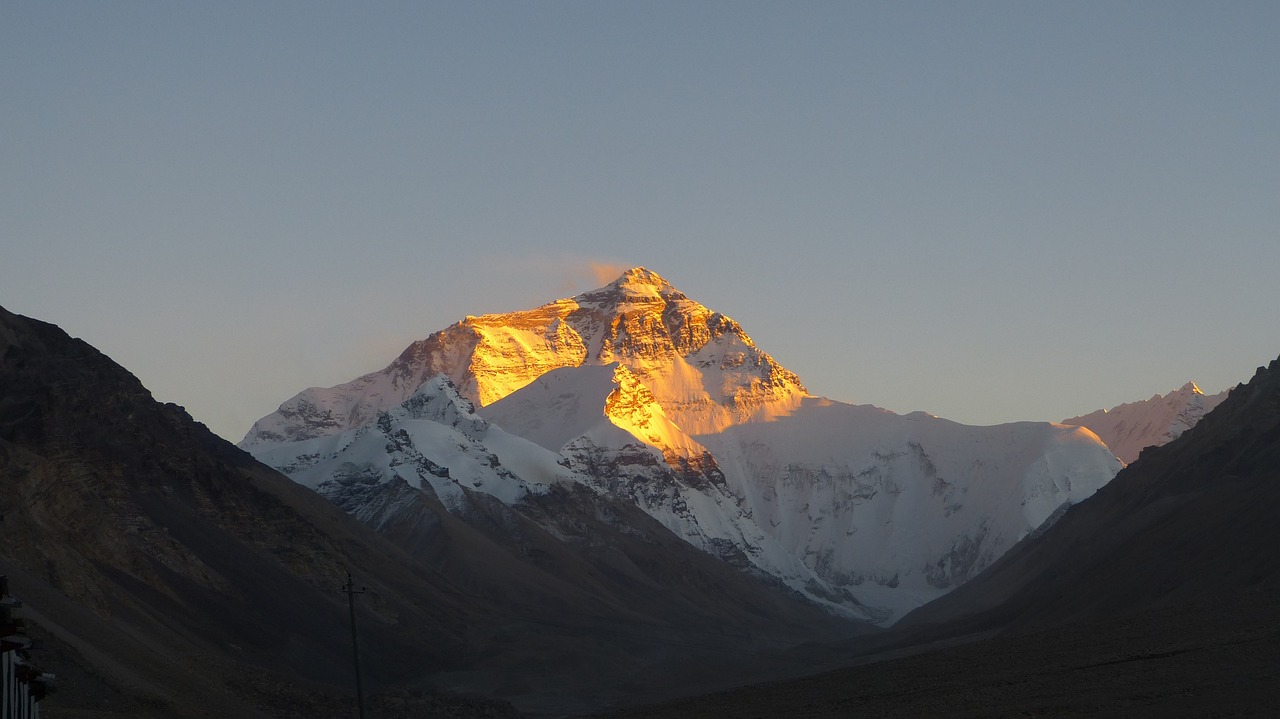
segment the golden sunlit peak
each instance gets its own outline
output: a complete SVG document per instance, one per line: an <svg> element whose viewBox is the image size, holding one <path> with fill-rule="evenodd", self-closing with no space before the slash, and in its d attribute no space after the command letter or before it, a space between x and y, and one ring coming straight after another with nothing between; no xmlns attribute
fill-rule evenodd
<svg viewBox="0 0 1280 719"><path fill-rule="evenodd" d="M628 286L644 285L658 287L671 287L670 283L656 273L649 270L643 267L638 266L625 270L620 277L611 284L619 287Z"/></svg>

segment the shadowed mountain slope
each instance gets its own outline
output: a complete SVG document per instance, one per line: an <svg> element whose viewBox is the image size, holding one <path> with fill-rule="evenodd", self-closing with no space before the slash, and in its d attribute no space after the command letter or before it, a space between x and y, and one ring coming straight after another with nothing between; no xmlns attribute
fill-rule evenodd
<svg viewBox="0 0 1280 719"><path fill-rule="evenodd" d="M1040 536L1026 540L969 583L906 616L890 633L867 641L807 649L801 656L862 665L798 681L767 685L619 714L628 717L755 717L1093 715L1119 716L1274 716L1280 707L1280 609L1275 601L1280 591L1280 526L1275 519L1280 511L1280 363L1278 359L1235 390L1197 425L1166 446L1150 448L1097 494L1076 506Z"/></svg>
<svg viewBox="0 0 1280 719"><path fill-rule="evenodd" d="M560 713L683 694L765 675L754 655L859 629L693 548L635 508L571 487L546 495L558 514L531 522L543 509L535 497L519 511L474 493L466 521L449 513L436 498L393 482L376 488L412 522L368 528L323 497L291 481L213 434L177 406L157 403L134 376L85 343L51 325L0 311L0 573L7 573L44 648L41 663L62 676L62 687L42 708L47 716L241 717L350 717L353 681L344 583L348 568L368 591L358 598L362 666L380 716L501 716L512 712L504 704L435 693L441 688L508 697L529 709ZM371 489L354 481L345 490L356 494Z"/></svg>
<svg viewBox="0 0 1280 719"><path fill-rule="evenodd" d="M48 634L48 640L71 647L101 680L131 698L133 713L175 716L270 715L260 707L312 695L316 685L334 687L340 696L352 683L350 633L342 587L349 567L370 590L360 598L367 671L374 686L407 683L416 673L446 669L466 653L472 607L462 591L314 494L305 491L194 422L179 406L158 404L134 377L87 344L55 327L0 310L0 571L11 574L14 592L25 600L27 616ZM73 682L48 702L50 710L90 707Z"/></svg>
<svg viewBox="0 0 1280 719"><path fill-rule="evenodd" d="M604 287L523 311L470 317L413 344L384 369L329 388L306 388L255 424L240 445L265 463L340 503L354 516L392 522L394 505L367 486L365 502L347 487L405 480L465 519L477 492L513 505L538 504L554 517L548 487L576 485L638 508L689 544L758 576L763 575L837 614L885 626L973 577L1030 532L1112 479L1122 465L1091 431L1044 422L1023 422L984 427L967 426L920 412L907 415L813 396L728 317L695 302L649 269L632 268Z"/></svg>
<svg viewBox="0 0 1280 719"><path fill-rule="evenodd" d="M1014 549L979 580L909 617L908 626L963 620L977 627L1038 628L1197 601L1229 601L1243 592L1280 589L1280 524L1274 520L1280 513L1280 363L1279 359L1237 388L1214 410L1174 442L1149 449L1093 497L1074 508L1042 538Z"/></svg>

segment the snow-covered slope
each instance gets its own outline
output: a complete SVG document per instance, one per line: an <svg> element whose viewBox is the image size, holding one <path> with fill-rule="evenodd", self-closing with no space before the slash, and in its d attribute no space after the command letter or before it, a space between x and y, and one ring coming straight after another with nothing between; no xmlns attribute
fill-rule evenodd
<svg viewBox="0 0 1280 719"><path fill-rule="evenodd" d="M354 485L372 485L400 479L435 496L454 513L466 511L468 490L490 495L508 504L515 504L531 492L542 493L552 484L575 481L558 455L502 430L476 415L470 402L460 397L448 379L441 376L429 380L400 406L378 414L372 423L339 434L253 447L256 458L285 472L296 481L326 495Z"/></svg>
<svg viewBox="0 0 1280 719"><path fill-rule="evenodd" d="M1112 478L1121 465L1088 430L1040 422L973 428L921 413L901 416L885 410L809 397L784 418L737 424L721 432L689 437L663 422L663 431L637 431L609 397L626 396L626 375L610 377L600 368L559 368L481 412L486 418L563 455L600 490L624 495L686 540L714 554L730 554L821 602L859 616L885 621L941 594L972 576L1066 505L1083 500ZM634 462L638 441L662 451L669 468ZM671 461L672 456L702 459L693 465Z"/></svg>
<svg viewBox="0 0 1280 719"><path fill-rule="evenodd" d="M1194 382L1188 382L1180 388L1163 396L1157 394L1146 400L1123 404L1109 410L1103 409L1081 416L1063 420L1063 424L1087 427L1101 438L1118 458L1127 464L1133 462L1145 447L1162 445L1177 438L1225 399L1228 391L1206 396Z"/></svg>
<svg viewBox="0 0 1280 719"><path fill-rule="evenodd" d="M240 444L244 447L335 434L369 423L378 412L397 406L434 375L445 374L464 396L481 406L493 403L555 368L622 363L650 389L668 417L689 432L715 431L737 421L785 413L807 394L797 377L759 349L736 322L693 301L653 272L635 267L605 287L525 311L468 318L411 345L388 367L336 387L306 389L254 425Z"/></svg>
<svg viewBox="0 0 1280 719"><path fill-rule="evenodd" d="M853 597L887 621L942 594L978 573L1030 532L1056 518L1061 510L1088 497L1115 475L1121 464L1085 429L1029 422L984 427L966 426L919 412L903 416L880 409L812 398L791 415L774 422L739 425L714 438L701 438L710 447L742 509L785 555L797 557L827 585Z"/></svg>
<svg viewBox="0 0 1280 719"><path fill-rule="evenodd" d="M969 427L921 413L907 415L810 396L796 377L758 349L735 322L690 300L652 272L634 268L606 287L529 311L467 319L412 346L385 370L327 390L308 389L256 424L241 446L376 526L393 521L407 488L436 495L456 515L466 517L479 492L518 510L536 495L540 514L554 501L554 484L578 486L634 505L695 546L744 570L772 578L839 614L886 623L970 578L1022 538L1110 480L1122 465L1089 430L1046 423Z"/></svg>

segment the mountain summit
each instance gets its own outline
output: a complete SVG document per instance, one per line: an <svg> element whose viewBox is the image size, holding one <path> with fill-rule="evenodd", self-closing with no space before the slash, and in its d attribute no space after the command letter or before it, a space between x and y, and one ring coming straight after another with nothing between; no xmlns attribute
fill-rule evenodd
<svg viewBox="0 0 1280 719"><path fill-rule="evenodd" d="M621 701L634 703L729 683L768 669L757 654L859 629L772 583L750 576L690 545L625 500L556 479L572 476L556 455L490 424L441 376L427 382L399 407L349 435L338 466L310 456L328 491L316 494L296 467L288 479L217 437L175 405L158 403L135 377L95 349L48 324L0 310L0 569L20 591L38 662L59 674L59 691L40 707L49 715L146 719L279 718L351 718L351 616L356 619L370 716L515 716L514 709L475 697L501 695L540 715L579 714ZM351 609L341 589L348 580L366 587ZM471 696L440 695L431 688L458 689Z"/></svg>
<svg viewBox="0 0 1280 719"><path fill-rule="evenodd" d="M308 388L256 423L240 444L245 447L266 443L302 440L346 431L371 421L378 412L396 407L436 374L445 375L464 397L482 407L506 397L552 369L620 363L646 384L667 416L691 433L715 431L756 416L785 413L808 394L798 378L758 348L737 322L690 299L657 274L639 266L628 270L609 285L525 311L469 317L408 346L388 367L333 388Z"/></svg>
<svg viewBox="0 0 1280 719"><path fill-rule="evenodd" d="M758 347L737 322L690 299L653 271L635 267L604 287L523 311L466 318L411 345L385 369L328 389L308 388L256 424L240 445L258 458L346 507L353 515L403 527L410 520L391 518L383 508L401 505L377 487L408 487L438 499L457 516L474 522L494 500L540 524L557 515L557 494L570 487L635 506L693 546L746 572L771 578L838 615L884 623L967 580L1024 537L1109 481L1121 465L1092 432L1082 428L1031 422L973 428L921 413L902 416L872 406L856 406L811 395L797 377ZM421 407L451 408L423 414Z"/></svg>
<svg viewBox="0 0 1280 719"><path fill-rule="evenodd" d="M1197 423L1227 397L1227 390L1215 395L1205 395L1194 382L1188 382L1180 388L1165 395L1155 395L1146 400L1122 404L1108 410L1103 409L1084 415L1062 420L1062 424L1082 426L1091 430L1126 464L1134 462L1145 448L1163 445L1175 439Z"/></svg>

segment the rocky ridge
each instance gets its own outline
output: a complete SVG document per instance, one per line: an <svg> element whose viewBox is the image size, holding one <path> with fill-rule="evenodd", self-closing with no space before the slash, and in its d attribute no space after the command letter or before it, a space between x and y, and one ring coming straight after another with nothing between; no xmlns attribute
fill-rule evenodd
<svg viewBox="0 0 1280 719"><path fill-rule="evenodd" d="M47 324L0 311L0 567L41 613L28 618L41 629L42 663L58 670L61 687L44 709L50 716L141 717L351 717L351 630L342 587L349 571L366 590L356 602L366 689L379 716L512 716L511 706L455 691L505 697L525 709L558 715L733 682L762 671L754 657L829 634L850 635L859 629L693 548L632 505L554 476L569 473L557 456L480 418L443 378L353 433L351 443L370 442L388 461L376 466L338 463L319 495L216 437L177 406L157 403L136 378L88 345ZM531 488L519 501L485 492L505 485ZM415 471L420 467L447 492L436 493ZM493 449L514 469L503 474Z"/></svg>
<svg viewBox="0 0 1280 719"><path fill-rule="evenodd" d="M334 388L309 388L283 404L278 411L256 422L240 446L307 439L352 429L372 421L377 412L397 407L424 383L439 374L447 377L463 396L480 406L492 404L555 368L617 363L628 368L650 389L668 417L690 432L712 431L761 413L784 412L807 393L797 378L757 347L736 322L687 298L656 273L635 267L605 287L525 311L467 318L408 346L388 367Z"/></svg>
<svg viewBox="0 0 1280 719"><path fill-rule="evenodd" d="M1274 716L1280 711L1280 699L1273 690L1280 658L1274 597L1280 588L1280 526L1274 520L1280 508L1280 362L1278 358L1228 394L1214 409L1170 443L1149 448L1092 497L1070 508L1056 524L1014 548L976 579L908 615L891 630L868 641L838 643L797 653L797 660L813 654L854 666L792 682L773 683L609 715L640 718L803 715L816 718L860 715L960 717L1122 715L1128 717Z"/></svg>
<svg viewBox="0 0 1280 719"><path fill-rule="evenodd" d="M1103 409L1084 415L1062 420L1062 424L1086 427L1098 435L1117 457L1127 464L1133 462L1146 447L1163 445L1177 438L1197 423L1225 399L1228 391L1206 396L1194 382L1188 382L1179 389L1162 396L1158 394L1146 400L1118 405L1110 409Z"/></svg>
<svg viewBox="0 0 1280 719"><path fill-rule="evenodd" d="M770 578L836 613L883 623L969 579L1019 540L1107 482L1121 465L1089 431L1040 422L972 428L920 413L903 417L877 408L849 405L809 395L797 378L758 349L737 323L692 301L654 273L637 267L607 286L525 312L470 318L409 347L388 369L327 390L308 389L256 424L241 445L306 485L332 493L326 482L408 482L465 517L476 492L518 510L558 485L578 486L636 506L697 548L757 575ZM396 399L461 407L460 399L481 405L465 423L487 422L483 435L408 416L409 405L387 404Z"/></svg>
<svg viewBox="0 0 1280 719"><path fill-rule="evenodd" d="M345 615L338 591L349 567L358 567L370 591L360 610L376 688L405 679L410 665L418 672L443 669L465 655L468 607L456 589L385 539L216 436L175 405L157 403L137 379L89 345L48 324L0 311L0 571L19 581L39 613L31 617L60 664L68 665L68 680L46 706L50 714L71 708L103 716L271 716L260 704L303 699L321 685L345 684L349 659Z"/></svg>

